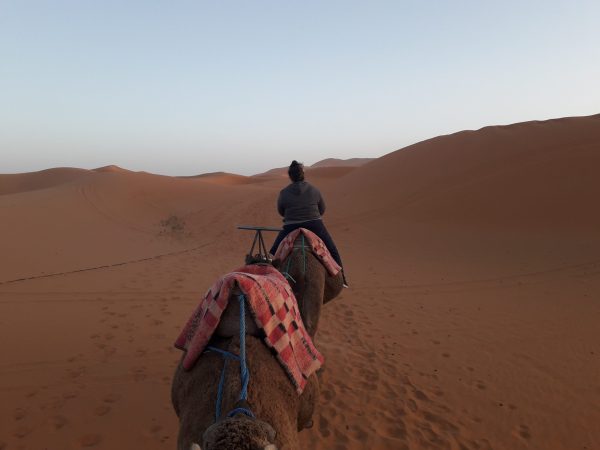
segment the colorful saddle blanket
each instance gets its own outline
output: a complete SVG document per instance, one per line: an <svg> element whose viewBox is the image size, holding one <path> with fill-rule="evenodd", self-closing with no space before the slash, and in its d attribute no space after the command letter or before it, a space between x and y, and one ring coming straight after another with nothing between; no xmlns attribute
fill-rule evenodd
<svg viewBox="0 0 600 450"><path fill-rule="evenodd" d="M307 246L326 268L330 275L335 276L340 272L341 268L331 255L325 244L316 234L305 228L298 228L287 235L280 244L273 258L281 260L282 261L293 251L296 238L302 233L305 237Z"/></svg>
<svg viewBox="0 0 600 450"><path fill-rule="evenodd" d="M247 265L218 279L208 291L188 321L175 343L175 347L186 351L183 361L183 367L187 370L191 369L200 355L204 350L218 325L221 316L228 304L231 291L236 282L245 296L250 313L258 327L264 331L265 335L264 341L268 347L274 349L280 363L290 378L298 393L302 393L309 376L319 369L325 360L314 346L312 341L303 324L296 300L288 282L279 271L269 265Z"/></svg>

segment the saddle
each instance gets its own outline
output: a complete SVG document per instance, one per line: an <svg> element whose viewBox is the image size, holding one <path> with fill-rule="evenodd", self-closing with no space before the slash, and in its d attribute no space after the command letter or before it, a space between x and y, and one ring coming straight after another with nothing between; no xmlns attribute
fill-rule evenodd
<svg viewBox="0 0 600 450"><path fill-rule="evenodd" d="M286 259L294 249L303 248L301 247L295 247L294 244L297 239L304 237L307 250L311 251L320 261L325 267L331 276L336 276L341 270L341 268L331 255L325 244L316 234L309 230L304 228L298 228L287 235L282 241L277 249L274 259L282 261Z"/></svg>
<svg viewBox="0 0 600 450"><path fill-rule="evenodd" d="M184 369L190 370L206 348L212 336L217 330L223 313L227 308L232 293L241 292L246 303L249 316L244 317L247 325L250 320L260 333L251 326L246 326L246 334L261 334L266 345L272 349L299 394L303 391L309 377L322 366L325 360L315 347L302 321L295 296L288 282L280 272L270 265L257 264L244 266L219 278L207 292L181 332L175 343L176 348L186 351L182 364ZM220 333L232 332L221 329Z"/></svg>

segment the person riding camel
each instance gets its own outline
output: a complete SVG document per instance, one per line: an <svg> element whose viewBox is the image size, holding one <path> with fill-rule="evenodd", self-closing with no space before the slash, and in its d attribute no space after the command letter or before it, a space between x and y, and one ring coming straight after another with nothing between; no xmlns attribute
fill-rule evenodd
<svg viewBox="0 0 600 450"><path fill-rule="evenodd" d="M283 239L291 232L299 228L305 228L316 234L324 243L334 259L342 269L342 274L344 282L344 287L348 287L344 272L342 261L337 248L326 228L322 218L326 208L324 200L320 192L316 187L305 181L305 177L303 164L293 160L288 169L288 174L292 183L280 191L277 203L278 212L283 218L284 225L275 240L269 254L274 255Z"/></svg>

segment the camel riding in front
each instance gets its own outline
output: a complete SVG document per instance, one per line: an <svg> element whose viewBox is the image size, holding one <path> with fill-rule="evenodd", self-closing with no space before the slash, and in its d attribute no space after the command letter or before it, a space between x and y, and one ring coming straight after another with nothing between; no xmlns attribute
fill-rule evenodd
<svg viewBox="0 0 600 450"><path fill-rule="evenodd" d="M254 240L245 265L219 278L208 290L188 320L174 345L185 352L177 367L172 384L172 402L180 421L178 450L299 449L298 431L312 426L312 417L319 395L319 382L316 373L325 361L312 342L323 301L342 289L327 287L327 279L339 279L339 268L330 257L324 245L301 231L281 242L274 261L282 272L273 266L262 236L263 231L280 231L269 227L238 227L255 231ZM302 296L298 302L296 291Z"/></svg>

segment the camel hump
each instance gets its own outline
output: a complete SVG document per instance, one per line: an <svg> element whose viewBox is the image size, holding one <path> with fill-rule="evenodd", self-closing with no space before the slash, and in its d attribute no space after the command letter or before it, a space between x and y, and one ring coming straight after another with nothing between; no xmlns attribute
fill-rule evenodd
<svg viewBox="0 0 600 450"><path fill-rule="evenodd" d="M240 321L239 296L243 294L240 288L236 285L231 291L228 305L222 314L215 332L217 336L228 338L235 336L239 336L240 328ZM260 331L247 307L246 310L245 321L246 335L260 336Z"/></svg>

